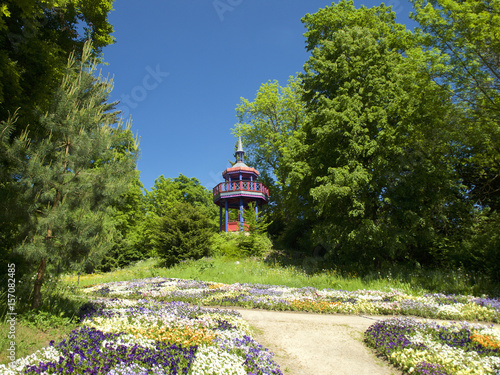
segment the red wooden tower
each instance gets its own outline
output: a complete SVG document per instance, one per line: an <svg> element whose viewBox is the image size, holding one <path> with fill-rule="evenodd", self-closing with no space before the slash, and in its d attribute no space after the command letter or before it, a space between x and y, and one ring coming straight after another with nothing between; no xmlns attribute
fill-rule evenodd
<svg viewBox="0 0 500 375"><path fill-rule="evenodd" d="M257 181L259 173L256 169L247 166L244 162L244 152L242 147L241 138L238 138L238 148L236 152L236 164L226 170L221 174L226 181L219 184L213 188L213 200L220 208L220 231L230 232L246 230L243 215L243 211L248 208L251 202L255 202L255 213L258 218L259 209L263 204L267 204L269 199L269 193L267 188L261 183ZM239 210L239 221L231 222L229 213L231 209L235 209Z"/></svg>

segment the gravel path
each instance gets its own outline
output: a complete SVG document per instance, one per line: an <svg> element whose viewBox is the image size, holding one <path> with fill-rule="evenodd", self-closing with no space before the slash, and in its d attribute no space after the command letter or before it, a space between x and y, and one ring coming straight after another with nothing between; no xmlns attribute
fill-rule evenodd
<svg viewBox="0 0 500 375"><path fill-rule="evenodd" d="M276 359L284 375L389 375L402 373L376 357L374 353L362 343L363 332L379 318L371 317L285 312L258 310L237 309L248 323L256 329L255 338L258 342L276 354Z"/></svg>

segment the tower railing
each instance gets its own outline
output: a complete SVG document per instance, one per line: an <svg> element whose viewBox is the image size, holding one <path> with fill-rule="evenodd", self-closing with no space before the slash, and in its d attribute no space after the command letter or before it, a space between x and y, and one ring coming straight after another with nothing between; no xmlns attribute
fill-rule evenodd
<svg viewBox="0 0 500 375"><path fill-rule="evenodd" d="M268 196L269 194L268 188L260 182L248 181L225 181L227 182L220 183L213 188L213 193L214 197L222 193L227 192L231 192L244 191L262 193Z"/></svg>

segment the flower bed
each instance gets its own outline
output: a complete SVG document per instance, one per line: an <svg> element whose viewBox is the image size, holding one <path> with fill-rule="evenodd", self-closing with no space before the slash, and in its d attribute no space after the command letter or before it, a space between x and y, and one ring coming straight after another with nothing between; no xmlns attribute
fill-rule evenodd
<svg viewBox="0 0 500 375"><path fill-rule="evenodd" d="M10 367L0 366L0 374L23 374L81 373L118 375L175 374L199 375L218 374L281 374L279 367L273 360L273 355L252 339L247 323L234 311L200 306L238 306L269 309L351 314L407 315L454 320L500 322L500 300L457 295L432 294L421 296L411 296L396 290L386 292L362 290L352 292L337 290L249 284L226 284L176 279L150 278L141 280L108 283L85 288L85 292L99 300L99 304L89 304L83 312L82 328L72 332L69 338L13 363ZM376 322L365 333L365 342L395 365L412 374L448 375L457 374L500 374L500 331L496 328L465 323L441 324L433 322L421 322L408 318L390 318Z"/></svg>
<svg viewBox="0 0 500 375"><path fill-rule="evenodd" d="M373 324L364 334L365 342L395 365L412 374L422 375L424 374L433 375L500 374L500 330L489 327L464 323L451 323L421 322L408 318L392 318Z"/></svg>
<svg viewBox="0 0 500 375"><path fill-rule="evenodd" d="M85 289L86 292L98 296L129 298L151 298L164 301L182 301L207 306L237 306L278 310L306 311L322 313L389 315L410 315L438 319L500 322L500 300L459 295L430 294L423 296L412 296L396 290L387 292L366 290L348 291L326 289L320 290L311 287L299 288L253 284L224 284L191 280L159 278L107 283Z"/></svg>
<svg viewBox="0 0 500 375"><path fill-rule="evenodd" d="M0 374L66 374L75 373L121 375L171 374L208 375L216 374L239 375L282 374L271 353L260 345L250 336L249 327L236 311L203 308L182 302L158 302L151 300L126 300L110 299L100 303L88 305L82 322L82 327L72 332L68 339L56 344L52 342L50 346L28 357L20 359L6 366L0 366Z"/></svg>

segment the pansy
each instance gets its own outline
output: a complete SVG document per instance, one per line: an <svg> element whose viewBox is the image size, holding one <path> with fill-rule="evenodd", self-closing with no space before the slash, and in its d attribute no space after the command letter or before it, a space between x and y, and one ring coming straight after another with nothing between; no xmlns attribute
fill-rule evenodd
<svg viewBox="0 0 500 375"><path fill-rule="evenodd" d="M376 322L364 334L365 342L381 354L387 357L390 362L406 371L416 374L455 374L459 375L474 374L498 374L500 370L500 341L496 341L500 334L499 330L490 326L474 325L467 323L439 323L428 321L423 322L408 318L395 318Z"/></svg>
<svg viewBox="0 0 500 375"><path fill-rule="evenodd" d="M238 375L251 373L256 375L273 374L281 374L279 367L273 360L273 354L258 344L249 336L250 328L236 311L203 308L182 302L161 302L143 299L132 301L113 299L105 301L101 298L98 302L84 306L81 327L73 331L68 338L28 357L14 362L9 367L1 366L0 371L9 375L26 374L69 374L73 373L125 375L216 374ZM192 283L185 283L185 287L192 286ZM149 282L143 285L153 284Z"/></svg>
<svg viewBox="0 0 500 375"><path fill-rule="evenodd" d="M239 306L249 308L260 308L274 310L310 311L324 313L392 315L397 314L434 318L456 320L472 320L500 322L500 301L497 299L458 295L430 294L418 296L408 295L401 291L392 289L386 291L366 290L348 291L307 287L297 288L259 284L228 284L157 277L150 279L105 284L94 286L83 291L100 297L103 293L109 296L136 298L152 297L165 301L179 301L208 306Z"/></svg>

